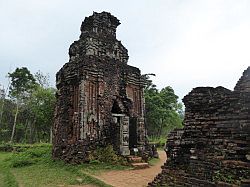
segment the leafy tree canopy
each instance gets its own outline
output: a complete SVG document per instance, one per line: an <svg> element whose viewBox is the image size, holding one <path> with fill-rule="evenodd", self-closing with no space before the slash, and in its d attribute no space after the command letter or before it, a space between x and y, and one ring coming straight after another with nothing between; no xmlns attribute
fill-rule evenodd
<svg viewBox="0 0 250 187"><path fill-rule="evenodd" d="M182 104L178 102L178 98L177 94L176 96L172 87L168 86L160 90L159 91L156 87L149 78L150 77L146 77L145 97L146 117L146 122L148 130L149 135L158 137L163 136L170 131L175 128L179 128L182 127L183 114L182 105Z"/></svg>
<svg viewBox="0 0 250 187"><path fill-rule="evenodd" d="M9 93L11 97L18 98L26 97L28 93L30 93L32 89L34 89L37 84L35 79L34 77L26 67L21 67L23 68L15 68L17 69L13 72L8 74L11 80L10 91Z"/></svg>
<svg viewBox="0 0 250 187"><path fill-rule="evenodd" d="M10 80L9 97L10 95L11 99L7 98L0 98L0 127L1 125L0 134L0 141L6 141L10 138L10 142L27 142L31 143L43 141L47 142L51 141L51 131L53 120L53 116L55 104L55 94L56 90L50 87L48 75L44 75L43 73L39 71L34 75L25 67L17 68L14 72L8 73Z"/></svg>

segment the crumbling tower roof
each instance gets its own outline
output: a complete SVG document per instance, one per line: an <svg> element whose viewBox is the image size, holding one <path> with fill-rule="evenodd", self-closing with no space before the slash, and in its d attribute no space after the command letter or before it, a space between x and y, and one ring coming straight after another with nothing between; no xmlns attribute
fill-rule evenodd
<svg viewBox="0 0 250 187"><path fill-rule="evenodd" d="M81 26L81 32L80 39L72 44L69 50L70 62L77 62L85 57L97 58L102 61L109 62L110 60L118 62L127 63L128 59L128 52L126 48L122 44L119 40L116 39L116 29L120 22L116 17L107 12L103 12L99 13L94 12L91 16L85 18Z"/></svg>
<svg viewBox="0 0 250 187"><path fill-rule="evenodd" d="M86 17L82 23L81 28L81 32L84 33L88 32L93 34L94 33L98 35L100 35L104 37L108 37L115 38L116 36L116 29L119 24L120 26L120 21L114 16L107 12L102 12L100 13L94 12L92 16Z"/></svg>

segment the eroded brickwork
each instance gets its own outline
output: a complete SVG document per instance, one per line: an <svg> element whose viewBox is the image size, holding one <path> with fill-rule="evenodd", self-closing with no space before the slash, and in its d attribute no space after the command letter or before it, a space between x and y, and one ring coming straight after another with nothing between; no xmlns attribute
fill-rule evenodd
<svg viewBox="0 0 250 187"><path fill-rule="evenodd" d="M111 144L119 154L128 155L131 148L136 147L143 151L145 147L144 107L143 90L143 82L140 72L138 68L127 65L128 57L127 49L116 38L116 28L120 23L118 19L107 12L97 13L94 12L92 16L86 17L81 27L81 32L80 39L76 41L70 46L69 53L70 59L57 74L57 86L58 90L57 97L57 103L55 115L53 147L53 157L62 159L69 162L81 162L88 161L88 156L89 152L99 146L103 146Z"/></svg>
<svg viewBox="0 0 250 187"><path fill-rule="evenodd" d="M232 184L239 186L250 186L250 67L245 71L235 87L234 92L222 87L213 88L211 87L199 87L192 90L188 95L184 97L183 101L186 107L184 124L184 128L174 131L169 135L167 143L167 154L168 158L160 173L149 186L233 186Z"/></svg>

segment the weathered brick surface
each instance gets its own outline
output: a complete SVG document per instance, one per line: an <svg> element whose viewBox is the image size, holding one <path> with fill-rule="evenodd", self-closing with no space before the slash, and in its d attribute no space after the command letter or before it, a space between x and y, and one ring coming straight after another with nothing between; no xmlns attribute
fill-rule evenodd
<svg viewBox="0 0 250 187"><path fill-rule="evenodd" d="M245 71L235 87L234 92L222 87L213 88L211 87L199 87L192 90L188 95L184 97L183 101L186 107L184 124L184 128L175 130L169 135L167 143L167 153L168 159L163 167L162 172L148 185L151 186L212 186L250 186L250 125L250 67Z"/></svg>
<svg viewBox="0 0 250 187"><path fill-rule="evenodd" d="M107 12L97 13L94 12L92 16L86 17L81 27L81 32L80 39L71 45L69 51L70 61L64 65L57 74L57 87L58 91L53 136L53 157L61 159L70 162L81 162L88 161L88 156L89 152L98 146L113 145L117 153L123 154L121 146L130 148L137 147L141 150L144 150L146 141L145 137L144 116L143 82L140 71L138 68L127 65L128 57L127 49L116 38L116 28L120 23L118 19ZM129 133L125 134L128 130L126 126L122 127L120 123L125 123L129 118ZM117 117L112 116L113 113L118 114ZM125 154L128 154L124 148Z"/></svg>

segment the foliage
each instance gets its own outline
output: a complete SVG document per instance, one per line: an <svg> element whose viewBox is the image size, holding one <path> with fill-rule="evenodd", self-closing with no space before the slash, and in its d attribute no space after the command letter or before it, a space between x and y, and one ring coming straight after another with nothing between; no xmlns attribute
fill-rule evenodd
<svg viewBox="0 0 250 187"><path fill-rule="evenodd" d="M154 84L151 83L153 82L148 80L148 76L146 82L147 84L145 88L145 96L146 118L146 122L148 130L148 135L153 136L159 137L166 134L173 129L182 127L182 123L183 117L182 104L178 102L178 96L176 95L175 94L173 89L169 86L166 87L160 90L158 90Z"/></svg>
<svg viewBox="0 0 250 187"><path fill-rule="evenodd" d="M3 114L1 119L0 134L0 142L7 141L9 141L9 138L11 135L12 126L14 121L15 105L16 105L12 100L8 99L3 99L2 101L4 100L4 107L2 109Z"/></svg>
<svg viewBox="0 0 250 187"><path fill-rule="evenodd" d="M13 73L9 73L9 77L11 80L10 90L9 95L14 99L16 103L16 107L14 120L12 130L10 141L11 142L13 141L17 125L17 120L20 109L20 105L23 104L24 100L27 99L32 91L36 86L37 85L35 80L33 76L30 72L26 67L21 67L23 68L16 68L16 69Z"/></svg>
<svg viewBox="0 0 250 187"><path fill-rule="evenodd" d="M36 85L36 81L34 77L26 67L21 67L23 68L16 68L16 69L13 73L9 73L9 76L11 80L10 91L9 95L17 99L23 99L29 95L27 94L30 94Z"/></svg>
<svg viewBox="0 0 250 187"><path fill-rule="evenodd" d="M114 148L110 145L106 146L108 147L98 147L96 150L92 151L90 158L92 164L93 163L101 163L116 164L127 165L127 164L126 160L122 157L117 155L113 149Z"/></svg>
<svg viewBox="0 0 250 187"><path fill-rule="evenodd" d="M39 70L40 71L36 72L34 76L36 80L40 87L47 88L49 88L49 83L48 79L49 81L49 77L48 73L47 75L45 75Z"/></svg>
<svg viewBox="0 0 250 187"><path fill-rule="evenodd" d="M219 171L215 171L214 173L213 180L216 181L221 181L229 183L234 183L234 181L233 176L228 174L229 175L226 175L222 173Z"/></svg>
<svg viewBox="0 0 250 187"><path fill-rule="evenodd" d="M32 127L35 131L40 132L35 134L37 140L43 140L49 143L50 131L53 124L53 118L55 102L55 89L51 88L44 88L39 86L34 91L31 96L27 104L27 109L29 110L30 116L35 122ZM31 143L34 141L32 140L29 142Z"/></svg>
<svg viewBox="0 0 250 187"><path fill-rule="evenodd" d="M10 157L6 160L8 163L10 167L22 167L27 166L43 161L47 158L47 160L50 156L51 152L51 146L37 146L33 147L24 147L23 149L19 149L20 152L17 152Z"/></svg>
<svg viewBox="0 0 250 187"><path fill-rule="evenodd" d="M244 179L249 179L249 175L250 173L249 169L245 168L246 169L238 168L238 170L223 169L213 172L212 180L215 182L220 182L220 181L231 184L235 184L239 186L240 186L241 181ZM239 177L240 176L242 177Z"/></svg>
<svg viewBox="0 0 250 187"><path fill-rule="evenodd" d="M155 136L150 136L149 139L150 144L152 144L156 145L157 148L164 148L164 147L166 143L167 138L164 136L157 137Z"/></svg>
<svg viewBox="0 0 250 187"><path fill-rule="evenodd" d="M0 112L1 116L0 125L0 142L5 142L9 141L10 136L12 141L22 143L47 142L51 142L51 134L53 121L53 117L55 105L55 95L56 89L49 87L49 82L48 75L43 75L43 73L39 71L34 75L25 67L20 68L16 68L14 72L8 74L10 79L10 89L9 94L10 98L0 97Z"/></svg>

